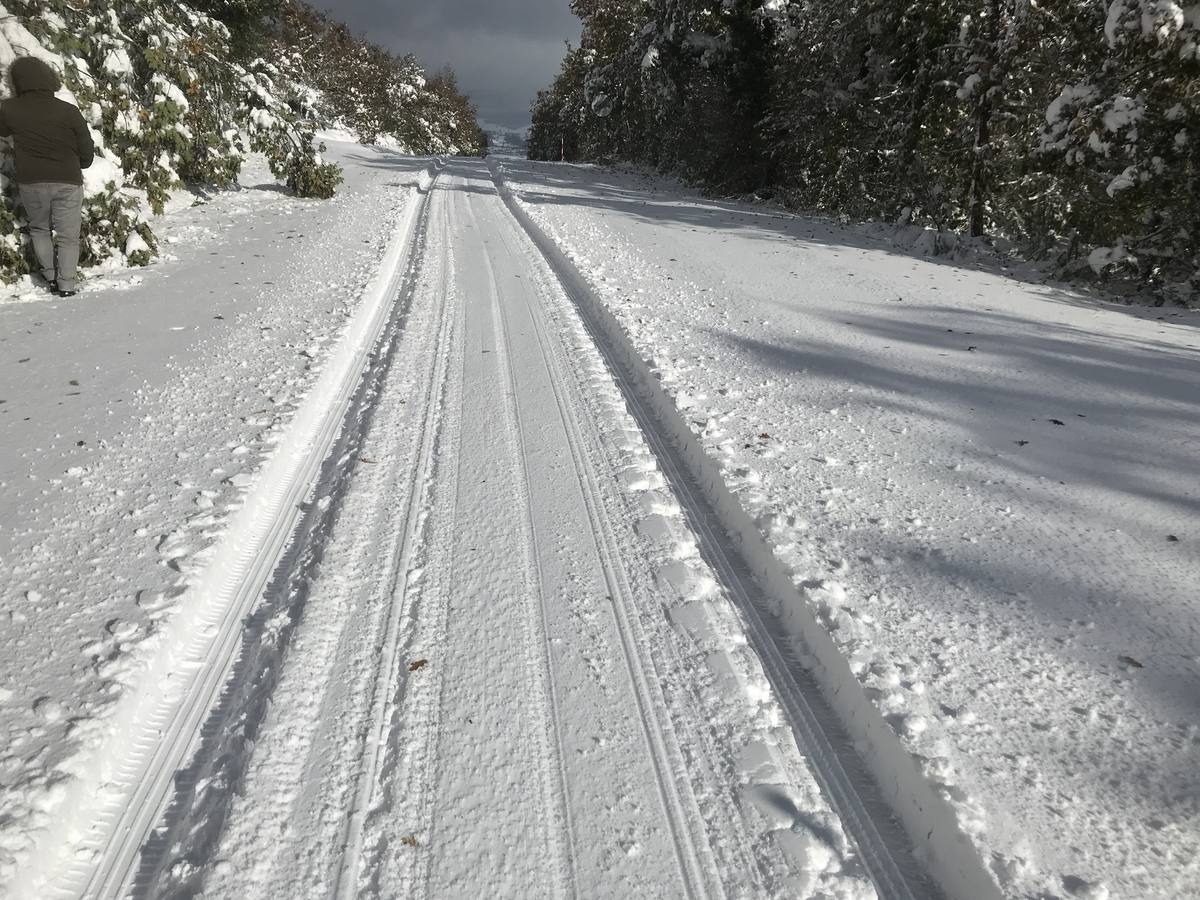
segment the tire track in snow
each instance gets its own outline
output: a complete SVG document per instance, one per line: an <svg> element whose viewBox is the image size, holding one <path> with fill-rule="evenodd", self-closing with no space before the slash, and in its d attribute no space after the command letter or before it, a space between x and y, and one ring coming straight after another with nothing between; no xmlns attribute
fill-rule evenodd
<svg viewBox="0 0 1200 900"><path fill-rule="evenodd" d="M413 573L426 518L420 512L429 505L429 492L438 463L437 452L446 393L456 316L447 310L452 296L449 283L449 240L447 222L442 218L442 239L437 258L441 268L441 290L436 293L439 321L433 357L420 407L424 411L418 464L408 491L409 504L402 517L405 524L400 545L393 549L387 592L387 622L378 655L380 661L372 693L371 712L353 806L348 810L335 896L354 897L358 892L367 817L379 793L381 772L389 742L390 723L403 699L404 637L411 634L412 611L408 609L409 580ZM428 208L423 223L428 228Z"/></svg>
<svg viewBox="0 0 1200 900"><path fill-rule="evenodd" d="M432 897L487 888L502 893L520 888L538 895L575 896L570 830L563 793L553 685L546 661L538 568L528 525L528 493L522 480L513 431L513 386L505 380L506 350L499 325L493 277L482 286L474 281L487 265L467 271L473 282L459 286L460 250L447 244L446 255L468 325L460 337L462 372L455 375L457 432L443 452L453 460L439 474L424 591L431 601L419 611L423 620L442 618L427 636L430 668L436 672L436 717L400 718L404 743L420 742L420 751L394 749L408 759L398 767L388 792L419 790L420 804L405 803L399 821L379 830L390 848L405 842L411 862L383 854L373 893L386 896L398 891ZM442 199L454 233L466 235L477 226L466 193L448 188Z"/></svg>
<svg viewBox="0 0 1200 900"><path fill-rule="evenodd" d="M320 569L310 573L312 597L297 628L295 646L287 658L228 825L190 890L171 895L191 896L197 883L214 896L287 896L299 898L370 895L382 864L419 860L398 839L416 829L400 831L392 854L378 824L396 819L408 825L408 811L422 800L427 779L408 785L402 777L436 725L436 710L428 695L439 668L409 674L403 665L437 642L439 594L428 595L428 560L434 489L454 467L458 382L451 374L460 363L462 315L446 260L447 233L442 190L433 191L422 224L420 261L411 266L404 329L390 351L394 360L376 392L372 421L332 531L325 536ZM380 730L380 703L386 699L385 728Z"/></svg>
<svg viewBox="0 0 1200 900"><path fill-rule="evenodd" d="M630 408L689 514L689 522L702 538L704 552L743 611L751 632L751 640L785 709L802 750L810 755L817 779L855 841L881 897L914 900L937 894L911 848L914 843L933 850L941 859L939 881L954 895L972 899L994 896L995 889L974 853L965 853L951 835L947 841L947 823L936 807L926 816L923 807L908 810L909 840L899 833L881 788L871 783L866 767L842 732L845 722L839 722L813 679L797 661L787 641L787 630L767 625L777 614L750 572L767 563L755 556L741 557L728 552L729 539L715 533L708 522L720 522L734 536L743 530L731 525L722 505L713 502L700 481L714 478L707 466L689 464L696 452L687 442L689 434L673 434L674 441L665 437L659 405L648 404L644 391L653 390L651 377L635 370L636 352L620 343L619 326L604 319L604 310L566 256L517 204L499 172L492 168L493 180L513 218L536 246L584 320L594 344L609 364ZM930 833L915 835L913 819L918 817Z"/></svg>
<svg viewBox="0 0 1200 900"><path fill-rule="evenodd" d="M548 843L557 850L560 871L565 875L564 894L578 897L575 881L575 837L567 794L561 735L562 717L548 635L545 578L538 562L537 539L529 488L531 481L525 444L526 431L523 423L507 323L497 290L496 273L488 253L482 255L488 278L491 309L497 336L497 352L502 370L508 374L504 392L508 426L508 436L514 459L519 459L523 487L525 543L527 551L526 570L530 577L529 593L537 599L528 603L531 681L538 686L537 695L545 727L538 734L543 763L553 757L552 771L543 771L546 809L560 835L548 835ZM469 199L466 204L473 227L479 228L479 220Z"/></svg>
<svg viewBox="0 0 1200 900"><path fill-rule="evenodd" d="M437 761L437 737L442 721L443 667L435 665L416 675L402 670L390 711L386 744L388 751L377 774L379 797L366 824L362 850L360 886L368 896L387 896L379 884L384 878L407 885L423 884L427 876L428 854L412 852L417 845L427 841L434 802L433 790ZM453 252L446 195L443 190L433 199L441 238L436 247L443 302L453 310L451 329L442 339L447 357L440 432L434 452L437 459L437 476L427 481L427 497L421 511L422 535L408 575L410 634L405 638L410 658L427 655L445 642L449 611L445 584L450 565L446 552L451 534L440 511L457 507L457 488L460 478L459 437L461 430L464 306L457 292L451 259Z"/></svg>
<svg viewBox="0 0 1200 900"><path fill-rule="evenodd" d="M525 305L543 361L550 374L550 382L570 452L574 477L580 489L590 523L593 548L606 582L610 608L619 638L624 668L632 685L647 753L652 762L658 795L670 833L682 882L688 897L723 896L719 879L712 870L704 839L693 831L702 821L694 796L682 789L675 774L684 771L684 764L659 686L660 680L652 659L637 650L649 646L638 630L636 607L623 567L619 563L621 553L606 512L601 491L586 453L582 428L564 393L565 378L559 367L542 318L524 294ZM522 423L519 401L515 404L521 459L529 459L523 443L530 430ZM510 367L511 384L516 385L516 376Z"/></svg>
<svg viewBox="0 0 1200 900"><path fill-rule="evenodd" d="M309 684L319 678L330 686L292 713L298 721L308 721L317 710L346 699L329 695L356 677L347 668L347 649L359 647L384 626L375 608L387 605L369 590L347 590L342 601L331 605L318 591L315 612L308 611L319 575L341 552L333 538L347 513L352 490L361 479L366 447L375 431L391 428L407 436L413 426L382 405L382 393L393 380L406 378L427 384L431 362L416 373L403 352L431 327L423 298L418 296L427 246L429 202L423 202L406 260L403 284L394 303L394 312L348 414L341 436L328 456L302 522L263 599L243 628L241 652L220 699L204 721L199 746L186 767L176 774L173 801L143 848L131 891L133 898L190 895L204 876L204 866L219 853L219 840L236 795L242 794L261 727L278 701L296 706L286 683L280 684L281 669L294 650L297 627L303 621L301 664L310 674ZM275 772L299 795L307 792L300 786L327 785L321 777L332 755L328 736L314 726L311 738L327 742L319 748L308 745L302 762L286 766L292 773ZM385 468L375 490L402 503L408 494L412 466ZM398 544L404 522L378 524L371 537ZM280 865L279 855L268 851L258 855L252 868L258 873ZM266 820L290 792L284 788L261 813ZM416 460L415 440L402 440L404 453ZM297 795L287 806L303 802ZM308 621L320 615L320 624Z"/></svg>
<svg viewBox="0 0 1200 900"><path fill-rule="evenodd" d="M89 767L66 786L58 819L40 838L12 889L17 897L110 897L123 895L137 872L142 848L173 797L173 779L195 748L199 729L218 699L237 661L243 622L275 574L304 519L304 498L309 495L363 385L362 375L373 350L395 315L404 261L414 244L416 224L441 164L433 164L399 223L380 269L308 398L304 401L214 553L212 560L190 588L187 604L169 624L156 652L143 669L142 690L127 693L117 706Z"/></svg>
<svg viewBox="0 0 1200 900"><path fill-rule="evenodd" d="M715 629L704 642L700 671L680 659L679 625L662 615L672 607L642 541L646 504L627 504L634 490L625 475L654 468L626 455L628 436L607 450L604 435L608 426L636 430L595 347L568 347L568 343L592 344L545 259L515 224L490 185L485 193L473 183L472 194L489 196L485 234L502 244L503 273L489 273L490 283L520 286L505 290L506 343L512 347L511 379L517 383L527 485L550 480L556 487L535 491L540 521L535 529L559 555L576 546L565 567L588 579L580 599L608 623L590 635L563 620L572 613L570 596L553 595L560 651L555 664L562 668L574 703L596 703L594 723L568 711L568 727L609 734L604 753L621 771L602 795L636 797L633 829L646 843L641 846L619 836L631 822L599 816L584 783L607 777L593 757L591 772L573 762L572 803L577 802L587 884L609 884L612 868L596 883L587 849L614 840L643 856L639 885L624 884L627 895L658 891L670 896L762 895L827 888L857 892L857 863L845 848L838 829L820 826L825 804L796 750L777 749L757 717L764 681L754 662L741 656L741 630L731 606L718 602L707 612L689 612L691 622ZM581 698L579 681L569 679L572 663L597 653L616 660L604 697ZM714 710L711 691L697 694L677 682L692 677L692 685L712 679L737 682L726 700L738 712ZM668 551L673 572L689 553L681 543ZM729 734L745 735L748 743L734 751ZM850 864L850 873L823 855L827 852ZM810 856L808 840L824 845ZM715 747L706 727L720 731ZM773 720L775 712L763 706L762 716ZM755 761L743 768L747 749ZM566 318L549 320L552 308ZM610 400L596 404L596 391Z"/></svg>

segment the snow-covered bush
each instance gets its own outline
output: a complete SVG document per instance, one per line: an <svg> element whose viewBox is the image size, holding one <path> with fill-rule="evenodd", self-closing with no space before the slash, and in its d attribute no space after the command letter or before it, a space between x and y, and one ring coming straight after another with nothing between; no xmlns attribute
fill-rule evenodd
<svg viewBox="0 0 1200 900"><path fill-rule="evenodd" d="M279 68L258 58L248 68L235 67L241 89L239 108L252 149L266 156L273 175L282 180L297 196L327 199L331 197L342 180L341 169L335 165L323 162L320 155L324 148L314 147L315 128L312 122L296 115L294 102L285 102L282 98L297 93L294 86L281 90L287 83Z"/></svg>

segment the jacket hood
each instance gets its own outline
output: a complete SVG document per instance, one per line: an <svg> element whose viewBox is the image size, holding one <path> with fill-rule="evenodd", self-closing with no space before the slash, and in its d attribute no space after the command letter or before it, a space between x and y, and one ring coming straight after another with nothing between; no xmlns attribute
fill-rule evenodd
<svg viewBox="0 0 1200 900"><path fill-rule="evenodd" d="M62 86L61 80L57 73L44 61L35 57L23 57L18 59L12 64L10 74L14 90L18 95L33 91L48 91L52 93L57 92Z"/></svg>

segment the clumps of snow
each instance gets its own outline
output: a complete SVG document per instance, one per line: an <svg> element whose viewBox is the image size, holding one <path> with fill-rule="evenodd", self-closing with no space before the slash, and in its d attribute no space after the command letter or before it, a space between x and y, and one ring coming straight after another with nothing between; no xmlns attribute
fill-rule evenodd
<svg viewBox="0 0 1200 900"><path fill-rule="evenodd" d="M32 708L35 714L44 721L50 723L58 722L66 716L66 711L62 704L50 697L41 697L34 701Z"/></svg>
<svg viewBox="0 0 1200 900"><path fill-rule="evenodd" d="M973 73L966 78L963 83L956 91L956 95L959 100L967 100L972 96L982 79L981 75L977 73Z"/></svg>
<svg viewBox="0 0 1200 900"><path fill-rule="evenodd" d="M1140 180L1139 174L1137 166L1130 166L1127 167L1119 174L1112 179L1106 188L1106 192L1111 198L1118 193L1136 186Z"/></svg>
<svg viewBox="0 0 1200 900"><path fill-rule="evenodd" d="M1088 83L1078 83L1064 86L1058 95L1049 105L1045 113L1046 129L1042 136L1040 152L1048 152L1066 148L1074 122L1081 113L1099 100L1100 92L1095 85ZM1068 157L1068 162L1072 161L1075 157Z"/></svg>
<svg viewBox="0 0 1200 900"><path fill-rule="evenodd" d="M150 253L150 248L140 234L134 232L129 235L124 250L126 256L131 257L138 253Z"/></svg>
<svg viewBox="0 0 1200 900"><path fill-rule="evenodd" d="M1121 244L1111 247L1102 247L1094 249L1089 255L1087 261L1090 268L1095 275L1100 276L1113 267L1128 263L1136 263L1138 259Z"/></svg>
<svg viewBox="0 0 1200 900"><path fill-rule="evenodd" d="M18 57L33 56L45 62L61 74L63 70L62 57L48 50L0 2L0 68L7 71ZM0 83L0 96L7 97L11 95L11 87L5 78ZM65 88L57 95L68 102L75 103L74 96Z"/></svg>
<svg viewBox="0 0 1200 900"><path fill-rule="evenodd" d="M1145 111L1144 103L1139 99L1119 95L1112 100L1103 115L1102 120L1105 128L1108 132L1115 133L1131 128L1144 117Z"/></svg>

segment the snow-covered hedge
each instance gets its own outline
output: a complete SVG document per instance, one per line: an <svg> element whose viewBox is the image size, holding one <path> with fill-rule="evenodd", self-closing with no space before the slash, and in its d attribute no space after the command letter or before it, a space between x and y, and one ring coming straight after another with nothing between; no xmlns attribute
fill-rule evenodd
<svg viewBox="0 0 1200 900"><path fill-rule="evenodd" d="M38 55L62 75L65 86L60 96L79 106L92 130L98 148L96 164L86 172L83 261L85 265L143 265L158 249L145 214L161 212L170 192L185 183L227 187L235 182L247 150L265 152L274 173L300 195L328 197L341 178L338 168L322 162L313 141L314 125L299 118L287 103L289 86L280 84L277 70L262 60L246 68L231 61L231 33L223 23L178 0L7 0L0 7L0 65L6 69L19 55ZM29 270L14 196L11 152L0 146L0 169L6 202L0 205L0 277L10 280Z"/></svg>

